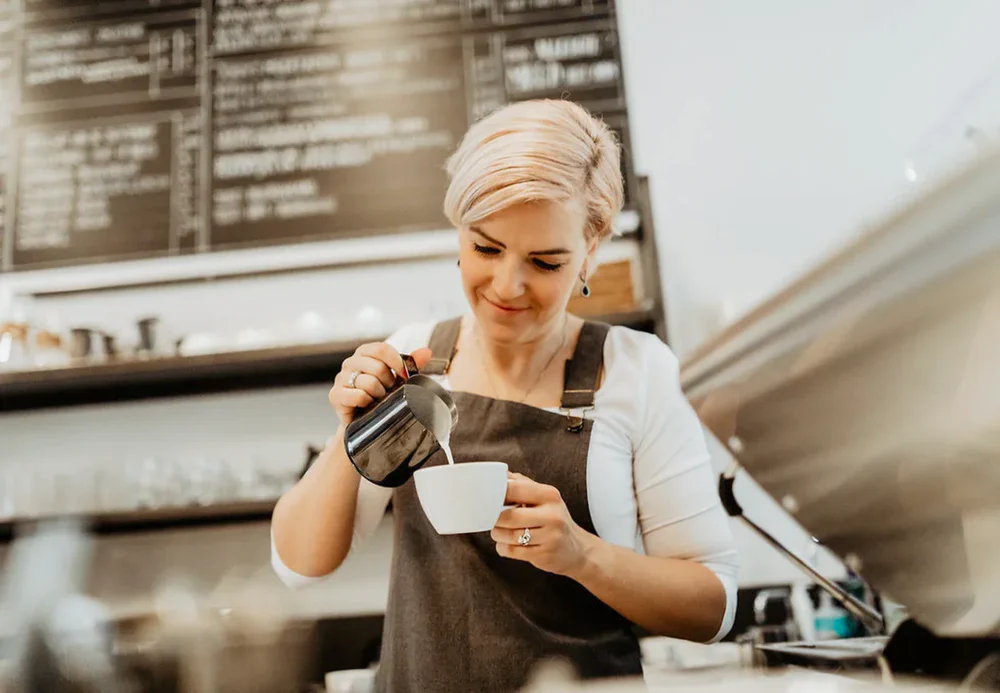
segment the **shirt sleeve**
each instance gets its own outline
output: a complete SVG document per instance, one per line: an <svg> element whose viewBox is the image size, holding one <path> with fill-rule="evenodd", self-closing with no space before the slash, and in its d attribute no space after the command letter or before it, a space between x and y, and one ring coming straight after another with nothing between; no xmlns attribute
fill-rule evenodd
<svg viewBox="0 0 1000 693"><path fill-rule="evenodd" d="M373 534L382 520L392 495L392 489L376 485L363 478L360 481L355 511L355 519L350 550L348 555ZM403 354L424 346L428 343L433 324L420 324L402 327L385 341ZM271 540L271 564L274 571L284 584L293 588L303 587L323 580L330 575L316 576L306 576L293 571L283 562L276 549L272 531ZM327 446L332 442L332 438L327 441Z"/></svg>
<svg viewBox="0 0 1000 693"><path fill-rule="evenodd" d="M737 596L738 558L728 518L716 491L715 477L701 424L681 391L677 359L666 345L656 339L650 339L645 354L646 391L640 398L639 430L634 438L633 469L639 526L646 555L697 561L711 569L723 585L727 599L725 614L719 630L710 642L717 642L729 632L734 621Z"/></svg>

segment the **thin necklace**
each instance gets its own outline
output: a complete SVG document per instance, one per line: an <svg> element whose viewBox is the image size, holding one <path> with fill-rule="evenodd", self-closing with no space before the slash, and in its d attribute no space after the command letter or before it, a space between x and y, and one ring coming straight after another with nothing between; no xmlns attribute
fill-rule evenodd
<svg viewBox="0 0 1000 693"><path fill-rule="evenodd" d="M562 351L565 346L567 338L567 333L566 326L568 323L568 315L563 324L563 336L562 341L559 346L552 354L536 377L531 387L527 390L518 403L523 403L538 385L542 377L551 365L556 356ZM477 347L480 353L481 362L485 371L495 399L499 399L499 395L489 368L486 363L485 354L480 338L478 328L475 332Z"/></svg>

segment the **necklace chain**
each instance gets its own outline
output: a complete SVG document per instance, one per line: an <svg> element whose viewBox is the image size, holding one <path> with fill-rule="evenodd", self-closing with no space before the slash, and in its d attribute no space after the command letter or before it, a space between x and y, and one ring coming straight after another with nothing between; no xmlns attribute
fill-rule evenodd
<svg viewBox="0 0 1000 693"><path fill-rule="evenodd" d="M568 318L563 322L563 335L562 340L559 346L551 355L544 366L539 372L531 386L517 402L522 404L537 387L542 377L547 371L555 358L564 349L567 339L567 333L566 326ZM486 362L485 352L481 342L478 329L475 332L477 347L480 353L480 358L492 391L495 398L499 399L499 394L493 379L492 373Z"/></svg>

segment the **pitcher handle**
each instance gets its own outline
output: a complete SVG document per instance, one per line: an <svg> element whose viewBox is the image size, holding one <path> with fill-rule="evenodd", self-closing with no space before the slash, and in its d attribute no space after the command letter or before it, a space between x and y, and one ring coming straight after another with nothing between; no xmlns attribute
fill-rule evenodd
<svg viewBox="0 0 1000 693"><path fill-rule="evenodd" d="M408 380L411 377L418 374L419 372L418 366L410 354L400 354L404 365L404 372L403 376L404 380Z"/></svg>

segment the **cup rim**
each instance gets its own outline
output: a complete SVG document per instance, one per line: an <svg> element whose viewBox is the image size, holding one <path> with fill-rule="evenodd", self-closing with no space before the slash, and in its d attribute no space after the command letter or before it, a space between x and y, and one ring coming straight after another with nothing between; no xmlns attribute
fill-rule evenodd
<svg viewBox="0 0 1000 693"><path fill-rule="evenodd" d="M471 466L481 467L485 465L492 466L502 466L509 469L507 463L496 461L471 461L469 462L457 462L453 465L447 463L430 467L424 466L414 472L414 477L421 475L425 476L429 473L434 473L439 470L446 470L460 467Z"/></svg>

